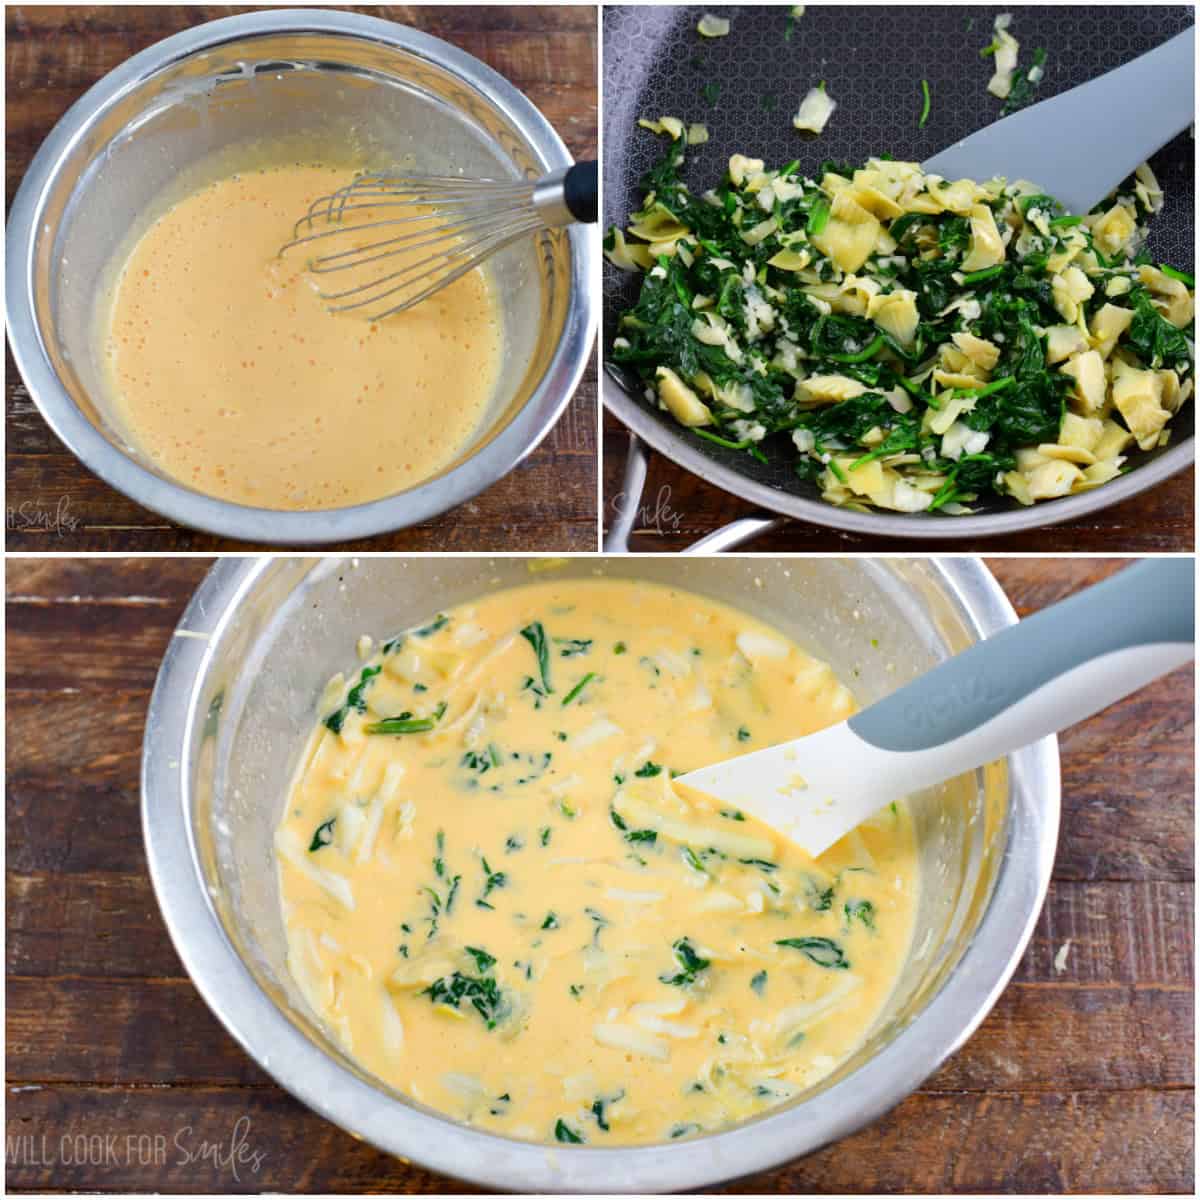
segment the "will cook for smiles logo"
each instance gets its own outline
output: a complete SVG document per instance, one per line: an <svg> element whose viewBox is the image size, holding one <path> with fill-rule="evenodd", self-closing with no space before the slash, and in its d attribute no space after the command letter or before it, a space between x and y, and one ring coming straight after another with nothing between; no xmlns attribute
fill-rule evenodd
<svg viewBox="0 0 1200 1200"><path fill-rule="evenodd" d="M10 532L38 532L60 535L76 532L80 519L71 513L71 497L63 495L53 502L38 500L28 500L6 508L6 529Z"/></svg>
<svg viewBox="0 0 1200 1200"><path fill-rule="evenodd" d="M199 1137L192 1126L185 1126L169 1134L68 1132L60 1135L38 1134L6 1135L5 1158L7 1167L56 1168L91 1168L101 1171L134 1167L207 1166L219 1173L229 1173L234 1181L240 1183L258 1174L267 1158L266 1151L255 1148L251 1140L251 1121L246 1115L237 1120L228 1138L215 1140Z"/></svg>

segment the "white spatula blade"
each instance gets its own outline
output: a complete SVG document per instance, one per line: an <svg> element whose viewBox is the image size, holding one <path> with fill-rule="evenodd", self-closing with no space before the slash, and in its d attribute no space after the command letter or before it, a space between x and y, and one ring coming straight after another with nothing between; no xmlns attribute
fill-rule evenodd
<svg viewBox="0 0 1200 1200"><path fill-rule="evenodd" d="M816 858L852 829L891 801L902 797L906 791L902 778L864 778L870 770L866 763L879 755L843 722L811 735L677 776L674 785L692 788L759 819Z"/></svg>

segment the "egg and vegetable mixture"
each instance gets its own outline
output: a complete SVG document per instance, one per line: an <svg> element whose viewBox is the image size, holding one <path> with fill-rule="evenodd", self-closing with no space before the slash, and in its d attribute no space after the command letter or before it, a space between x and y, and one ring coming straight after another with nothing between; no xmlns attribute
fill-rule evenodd
<svg viewBox="0 0 1200 1200"><path fill-rule="evenodd" d="M1146 164L1107 202L1085 216L1072 216L1030 182L943 180L913 164L877 157L858 169L826 162L814 180L802 177L796 162L772 171L760 160L734 154L720 186L696 197L680 177L687 143L705 140L702 132L666 117L642 124L672 139L665 159L644 178L645 202L626 230L609 230L606 256L622 269L644 273L639 299L622 317L610 358L640 378L646 398L702 438L764 458L763 445L791 440L797 476L816 481L825 500L835 505L903 512L971 513L973 504L1001 495L1025 505L1098 487L1122 472L1134 447L1146 451L1167 444L1171 419L1194 391L1194 279L1173 267L1152 265L1141 251L1146 220L1162 206L1162 191Z"/></svg>
<svg viewBox="0 0 1200 1200"><path fill-rule="evenodd" d="M400 1092L462 1121L530 1140L598 1146L665 1141L712 1131L780 1104L819 1081L860 1046L880 1013L909 951L918 888L913 828L905 805L892 806L816 860L745 814L699 797L689 804L672 787L676 773L815 730L851 714L854 700L826 666L759 621L694 594L634 582L590 580L532 583L444 613L375 647L363 639L361 667L331 683L277 833L276 848L290 971L306 1001L349 1055Z"/></svg>

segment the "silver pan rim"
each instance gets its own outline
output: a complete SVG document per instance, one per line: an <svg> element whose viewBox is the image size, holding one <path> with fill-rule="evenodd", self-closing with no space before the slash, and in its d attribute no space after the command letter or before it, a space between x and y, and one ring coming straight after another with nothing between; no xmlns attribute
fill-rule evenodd
<svg viewBox="0 0 1200 1200"><path fill-rule="evenodd" d="M1028 509L960 517L939 517L862 512L837 507L818 499L809 499L754 480L717 461L666 426L620 386L606 368L602 375L602 398L605 406L623 425L653 449L683 469L733 495L769 511L808 523L855 534L944 541L991 537L1044 528L1101 511L1144 492L1188 467L1195 459L1194 435L1126 474L1087 492L1033 505Z"/></svg>

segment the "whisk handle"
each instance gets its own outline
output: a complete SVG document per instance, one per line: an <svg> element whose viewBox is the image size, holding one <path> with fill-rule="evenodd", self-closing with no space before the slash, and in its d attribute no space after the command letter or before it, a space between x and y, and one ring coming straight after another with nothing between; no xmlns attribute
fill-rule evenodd
<svg viewBox="0 0 1200 1200"><path fill-rule="evenodd" d="M566 173L563 183L563 200L572 215L578 222L595 223L598 218L598 176L597 163L594 161L575 163Z"/></svg>

